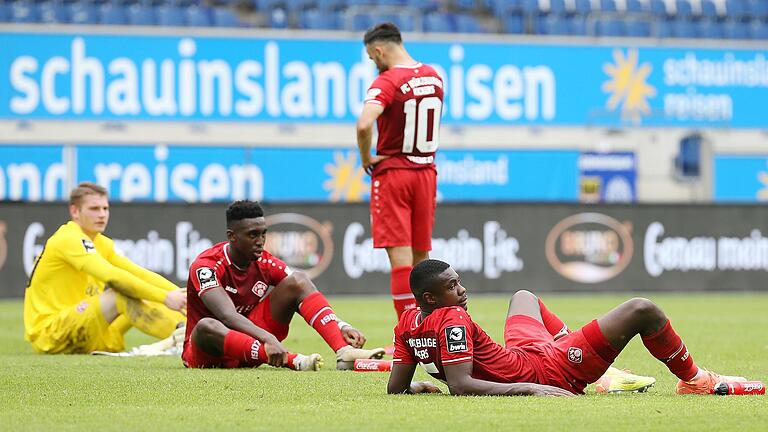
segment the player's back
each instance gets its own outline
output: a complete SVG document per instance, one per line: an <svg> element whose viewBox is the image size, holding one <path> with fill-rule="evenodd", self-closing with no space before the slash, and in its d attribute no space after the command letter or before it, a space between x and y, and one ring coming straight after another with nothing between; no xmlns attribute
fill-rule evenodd
<svg viewBox="0 0 768 432"><path fill-rule="evenodd" d="M439 145L439 128L442 114L443 94L443 81L432 67L421 63L409 66L395 65L380 75L371 86L366 97L366 103L374 103L383 106L384 110L377 120L378 135L377 154L391 157L376 166L376 173L391 168L407 168L414 169L434 167L434 155Z"/></svg>

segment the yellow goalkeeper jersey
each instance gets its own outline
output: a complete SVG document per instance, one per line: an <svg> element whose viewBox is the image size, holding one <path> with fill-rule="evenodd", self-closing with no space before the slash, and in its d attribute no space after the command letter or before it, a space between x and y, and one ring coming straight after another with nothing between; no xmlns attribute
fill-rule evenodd
<svg viewBox="0 0 768 432"><path fill-rule="evenodd" d="M37 326L50 316L66 308L73 307L89 297L102 293L106 282L114 282L129 291L133 297L159 302L164 302L168 291L179 288L168 280L157 274L142 268L123 256L115 252L113 240L99 233L92 239L73 221L61 226L48 240L43 250L37 258L25 292L24 311L25 337L28 341L39 330Z"/></svg>

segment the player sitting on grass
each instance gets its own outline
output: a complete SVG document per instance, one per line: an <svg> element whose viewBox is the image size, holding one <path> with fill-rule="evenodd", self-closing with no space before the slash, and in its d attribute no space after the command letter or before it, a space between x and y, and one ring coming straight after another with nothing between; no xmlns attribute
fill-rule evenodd
<svg viewBox="0 0 768 432"><path fill-rule="evenodd" d="M83 182L70 193L69 208L71 221L59 228L47 241L43 250L37 258L25 293L24 310L25 337L39 353L88 353L94 351L118 352L124 349L124 333L133 326L150 335L161 338L167 338L185 323L183 312L186 304L186 295L183 290L161 276L138 266L115 251L113 241L104 235L109 219L109 205L106 189L94 183Z"/></svg>
<svg viewBox="0 0 768 432"><path fill-rule="evenodd" d="M552 330L545 324L555 318L531 292L518 290L512 297L505 326L505 348L494 342L467 314L467 295L458 275L446 262L428 259L414 267L410 277L411 288L421 309L406 311L395 329L395 351L393 367L388 384L388 393L440 392L438 388L429 382L411 382L417 362L431 375L446 382L453 395L543 395L566 396L583 393L585 387L599 378L633 337L640 334L644 345L653 356L660 360L680 379L676 388L677 394L711 394L715 385L724 381L744 381L743 377L727 377L699 368L661 309L649 300L640 298L631 299L583 327L554 341Z"/></svg>
<svg viewBox="0 0 768 432"><path fill-rule="evenodd" d="M228 241L216 244L199 255L190 268L187 290L188 300L188 323L182 358L187 367L219 367L223 368L254 367L266 363L274 366L306 371L318 370L323 363L320 354L303 355L288 352L280 342L287 336L291 319L297 311L323 338L336 353L338 369L350 369L355 359L382 358L385 349L361 349L366 340L362 333L337 318L326 299L304 273L290 269L285 263L264 250L267 229L262 208L258 203L250 201L236 201L227 208L226 215Z"/></svg>

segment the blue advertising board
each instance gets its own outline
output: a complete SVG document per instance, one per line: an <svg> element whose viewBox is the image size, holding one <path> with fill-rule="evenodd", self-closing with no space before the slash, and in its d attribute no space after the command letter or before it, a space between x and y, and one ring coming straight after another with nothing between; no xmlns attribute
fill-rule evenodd
<svg viewBox="0 0 768 432"><path fill-rule="evenodd" d="M75 147L53 146L0 146L0 200L18 200L33 201L66 199L68 186L83 181L92 181L107 187L113 200L124 202L218 202L239 199L250 199L274 202L356 202L369 200L370 181L360 165L358 151L354 149L257 148L210 146L143 146L89 145ZM446 150L438 152L438 200L443 201L576 201L579 152L566 150L534 151L480 151ZM71 170L66 157L67 151L75 162Z"/></svg>
<svg viewBox="0 0 768 432"><path fill-rule="evenodd" d="M307 122L337 123L355 121L366 90L377 71L357 39L299 39L149 35L73 34L8 32L0 34L0 81L6 90L0 93L0 118L15 119ZM586 125L691 126L761 128L768 124L760 102L768 98L768 63L765 50L619 46L558 45L511 42L448 42L414 41L406 45L415 58L435 66L445 81L444 124Z"/></svg>
<svg viewBox="0 0 768 432"><path fill-rule="evenodd" d="M715 155L714 162L714 200L720 202L768 202L768 154L764 155Z"/></svg>

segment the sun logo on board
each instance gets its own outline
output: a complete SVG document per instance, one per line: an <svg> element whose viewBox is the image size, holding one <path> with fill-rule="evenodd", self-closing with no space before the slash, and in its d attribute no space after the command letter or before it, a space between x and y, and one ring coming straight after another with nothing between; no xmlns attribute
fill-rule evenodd
<svg viewBox="0 0 768 432"><path fill-rule="evenodd" d="M360 202L369 192L370 185L365 180L365 173L362 167L358 162L358 157L356 152L344 152L338 151L334 153L334 161L325 165L324 170L330 178L323 183L323 189L329 192L329 198L331 202Z"/></svg>
<svg viewBox="0 0 768 432"><path fill-rule="evenodd" d="M602 91L611 94L606 104L610 111L615 111L620 108L621 118L639 124L644 116L650 115L651 111L648 100L656 96L656 88L646 82L652 71L652 66L648 63L638 64L638 49L629 49L626 54L621 50L617 49L613 51L613 63L607 63L603 65L603 71L611 78L602 84Z"/></svg>

